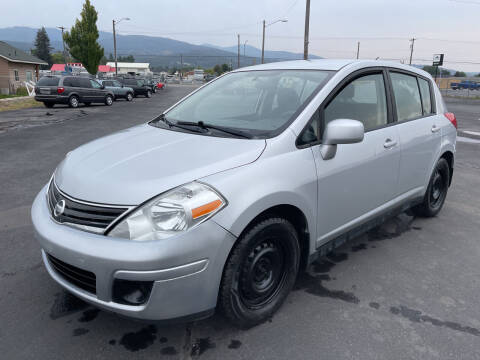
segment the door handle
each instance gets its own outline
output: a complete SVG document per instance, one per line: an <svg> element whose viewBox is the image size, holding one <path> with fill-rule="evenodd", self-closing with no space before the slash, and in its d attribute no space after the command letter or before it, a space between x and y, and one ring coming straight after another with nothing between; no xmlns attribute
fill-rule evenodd
<svg viewBox="0 0 480 360"><path fill-rule="evenodd" d="M387 149L391 148L397 145L397 141L391 140L392 139L387 139L384 144L384 148Z"/></svg>
<svg viewBox="0 0 480 360"><path fill-rule="evenodd" d="M434 124L431 129L432 134L433 133L437 133L436 132L440 131L440 127L438 127Z"/></svg>

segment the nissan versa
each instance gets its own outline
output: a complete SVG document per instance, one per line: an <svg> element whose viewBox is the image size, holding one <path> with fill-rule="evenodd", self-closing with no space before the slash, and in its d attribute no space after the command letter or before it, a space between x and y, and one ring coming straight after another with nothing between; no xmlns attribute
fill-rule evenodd
<svg viewBox="0 0 480 360"><path fill-rule="evenodd" d="M413 67L381 61L352 61L316 60L276 63L239 69L213 80L186 97L152 121L94 141L68 153L33 203L32 218L47 271L60 285L79 297L99 307L136 318L157 320L201 318L211 314L217 307L238 326L249 327L268 319L281 305L294 285L298 273L313 261L350 237L370 228L386 217L408 209L421 216L434 217L443 206L453 174L457 123L454 115L447 112L440 93L429 74Z"/></svg>

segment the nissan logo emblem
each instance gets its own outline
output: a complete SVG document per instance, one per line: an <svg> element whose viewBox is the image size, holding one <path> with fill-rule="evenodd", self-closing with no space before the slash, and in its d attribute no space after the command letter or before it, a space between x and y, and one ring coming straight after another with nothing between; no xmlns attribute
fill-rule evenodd
<svg viewBox="0 0 480 360"><path fill-rule="evenodd" d="M63 214L63 213L65 209L65 200L61 200L57 202L54 208L54 209L53 213L55 217L58 217Z"/></svg>

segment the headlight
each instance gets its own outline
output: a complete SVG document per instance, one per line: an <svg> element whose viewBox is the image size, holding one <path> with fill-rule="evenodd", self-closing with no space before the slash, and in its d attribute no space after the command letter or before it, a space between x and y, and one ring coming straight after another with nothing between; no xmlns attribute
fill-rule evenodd
<svg viewBox="0 0 480 360"><path fill-rule="evenodd" d="M137 209L113 228L108 234L108 236L124 238L139 241L160 240L188 230L198 225L212 216L226 205L226 200L214 190L203 183L193 182L188 184L180 186L160 195Z"/></svg>

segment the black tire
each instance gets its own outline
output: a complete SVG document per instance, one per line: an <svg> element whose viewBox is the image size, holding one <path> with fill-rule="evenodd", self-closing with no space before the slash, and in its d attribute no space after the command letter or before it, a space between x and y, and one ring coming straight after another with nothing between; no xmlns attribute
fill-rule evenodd
<svg viewBox="0 0 480 360"><path fill-rule="evenodd" d="M91 102L84 102L85 107L86 106L90 106L91 104Z"/></svg>
<svg viewBox="0 0 480 360"><path fill-rule="evenodd" d="M110 106L113 104L113 100L114 101L112 96L111 95L107 95L105 98L105 104L106 106Z"/></svg>
<svg viewBox="0 0 480 360"><path fill-rule="evenodd" d="M79 104L79 98L75 95L74 95L70 97L68 103L69 107L74 108L78 108Z"/></svg>
<svg viewBox="0 0 480 360"><path fill-rule="evenodd" d="M152 89L153 93L156 93L157 90L156 87L153 87Z"/></svg>
<svg viewBox="0 0 480 360"><path fill-rule="evenodd" d="M250 227L238 240L230 254L225 266L220 287L218 304L221 310L230 321L241 328L248 328L268 320L280 307L293 287L298 273L300 257L300 250L297 232L291 223L285 219L277 217L271 217L263 220Z"/></svg>
<svg viewBox="0 0 480 360"><path fill-rule="evenodd" d="M134 96L133 95L133 94L129 92L129 93L126 94L126 101L132 101Z"/></svg>
<svg viewBox="0 0 480 360"><path fill-rule="evenodd" d="M423 217L433 217L437 215L443 207L447 194L450 182L450 168L446 159L442 158L437 162L432 174L422 203L413 207L412 209L415 215Z"/></svg>
<svg viewBox="0 0 480 360"><path fill-rule="evenodd" d="M151 98L152 96L152 94L150 90L148 90L145 96L148 98Z"/></svg>
<svg viewBox="0 0 480 360"><path fill-rule="evenodd" d="M48 108L53 108L55 104L56 103L50 102L44 102L44 106Z"/></svg>

